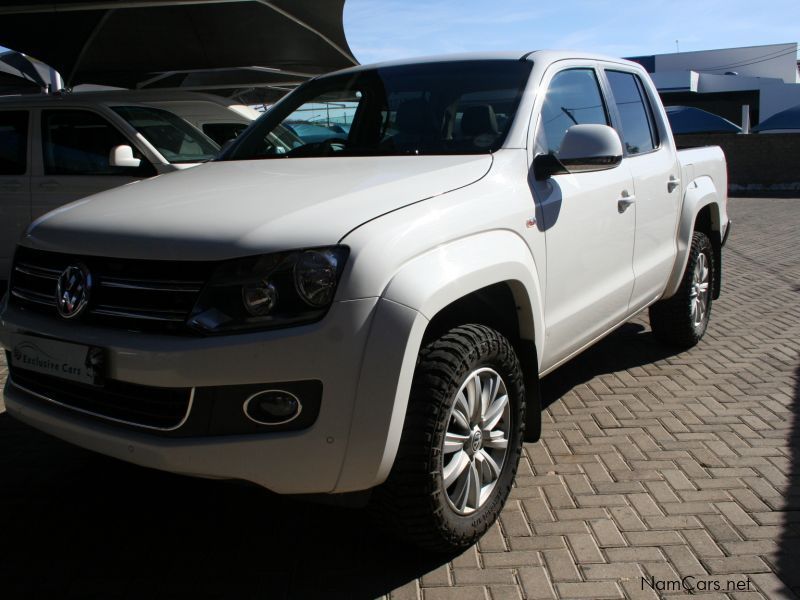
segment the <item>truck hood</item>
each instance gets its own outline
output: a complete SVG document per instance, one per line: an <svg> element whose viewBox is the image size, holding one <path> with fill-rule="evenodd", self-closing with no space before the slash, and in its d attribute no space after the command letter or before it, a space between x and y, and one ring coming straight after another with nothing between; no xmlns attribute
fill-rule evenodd
<svg viewBox="0 0 800 600"><path fill-rule="evenodd" d="M490 155L452 156L353 157L280 159L216 162L138 182L85 198L50 212L32 224L21 243L26 246L57 252L127 258L193 260L215 260L290 249L336 244L355 227L388 212L472 183L486 175L493 161Z"/></svg>

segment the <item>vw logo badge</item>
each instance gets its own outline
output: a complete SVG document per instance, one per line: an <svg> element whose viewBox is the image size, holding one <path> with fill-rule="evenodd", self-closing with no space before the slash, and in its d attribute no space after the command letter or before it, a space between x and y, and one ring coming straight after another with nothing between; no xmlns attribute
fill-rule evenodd
<svg viewBox="0 0 800 600"><path fill-rule="evenodd" d="M73 318L82 314L88 304L92 285L92 275L85 265L79 263L68 266L60 275L57 281L56 292L56 305L58 313L65 319Z"/></svg>
<svg viewBox="0 0 800 600"><path fill-rule="evenodd" d="M471 442L473 452L476 452L481 449L482 445L482 433L480 430L476 430L473 434Z"/></svg>

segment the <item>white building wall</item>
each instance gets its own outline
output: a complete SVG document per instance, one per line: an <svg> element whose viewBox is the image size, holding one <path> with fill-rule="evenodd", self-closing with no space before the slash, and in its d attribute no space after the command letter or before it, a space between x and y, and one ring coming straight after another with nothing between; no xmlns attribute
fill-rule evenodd
<svg viewBox="0 0 800 600"><path fill-rule="evenodd" d="M741 76L764 77L781 79L786 83L800 83L797 66L798 43L779 44L749 47L655 55L655 71L693 71L722 75L728 71L735 71Z"/></svg>
<svg viewBox="0 0 800 600"><path fill-rule="evenodd" d="M660 92L689 91L700 93L730 92L750 90L759 91L759 117L761 121L783 110L800 104L800 76L797 59L798 43L789 43L762 46L667 54L654 56L655 72L650 75ZM739 75L724 75L728 70Z"/></svg>

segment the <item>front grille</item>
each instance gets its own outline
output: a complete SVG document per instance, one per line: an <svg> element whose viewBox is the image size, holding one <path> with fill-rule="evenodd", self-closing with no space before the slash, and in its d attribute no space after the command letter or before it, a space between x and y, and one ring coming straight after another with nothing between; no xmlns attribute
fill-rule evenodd
<svg viewBox="0 0 800 600"><path fill-rule="evenodd" d="M86 265L92 274L93 284L86 321L129 329L175 332L185 331L184 324L204 283L209 277L214 264L205 262L137 260L79 256L47 252L18 247L10 282L10 296L17 306L56 315L56 282L62 271L70 265L80 262Z"/></svg>
<svg viewBox="0 0 800 600"><path fill-rule="evenodd" d="M102 387L96 387L49 376L10 366L10 379L12 384L41 399L105 419L146 428L168 431L180 427L188 416L192 402L192 388L162 388L145 386L107 379Z"/></svg>

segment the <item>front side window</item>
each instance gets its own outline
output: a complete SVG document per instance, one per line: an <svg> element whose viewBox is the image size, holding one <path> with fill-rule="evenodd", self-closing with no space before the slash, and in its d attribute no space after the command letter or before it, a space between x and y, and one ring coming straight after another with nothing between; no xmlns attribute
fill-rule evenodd
<svg viewBox="0 0 800 600"><path fill-rule="evenodd" d="M150 143L168 161L172 164L205 162L214 157L219 151L219 146L200 131L181 118L166 110L143 106L116 106L111 109L124 119Z"/></svg>
<svg viewBox="0 0 800 600"><path fill-rule="evenodd" d="M532 66L529 61L507 60L480 60L417 64L376 68L322 77L303 85L268 112L240 136L221 160L241 160L322 156L357 156L479 154L493 152L501 147L513 120Z"/></svg>
<svg viewBox="0 0 800 600"><path fill-rule="evenodd" d="M155 175L155 170L134 147L134 156L142 161L139 168L110 166L110 152L116 145L131 145L130 141L113 126L101 116L91 111L60 109L42 111L42 135L44 159L44 170L46 175L116 175L141 177Z"/></svg>
<svg viewBox="0 0 800 600"><path fill-rule="evenodd" d="M629 156L651 151L659 145L654 125L652 112L641 82L637 76L631 73L616 71L606 71L606 73L620 118L622 128L621 137Z"/></svg>
<svg viewBox="0 0 800 600"><path fill-rule="evenodd" d="M283 126L296 135L303 144L321 142L334 139L342 139L346 140L355 115L363 97L361 93L356 90L352 98L339 101L334 97L320 97L317 102L307 102L300 106L284 121Z"/></svg>
<svg viewBox="0 0 800 600"><path fill-rule="evenodd" d="M608 125L609 121L598 80L594 70L589 68L578 68L562 71L555 75L549 85L542 108L535 142L536 154L551 154L558 156L561 144L569 127L579 124L599 124Z"/></svg>
<svg viewBox="0 0 800 600"><path fill-rule="evenodd" d="M20 175L25 173L27 169L27 161L28 111L1 111L0 116L0 175Z"/></svg>

